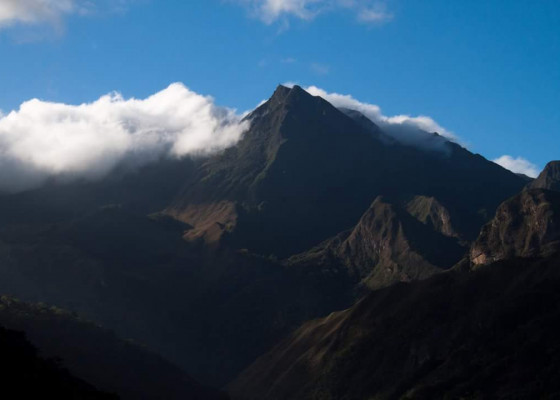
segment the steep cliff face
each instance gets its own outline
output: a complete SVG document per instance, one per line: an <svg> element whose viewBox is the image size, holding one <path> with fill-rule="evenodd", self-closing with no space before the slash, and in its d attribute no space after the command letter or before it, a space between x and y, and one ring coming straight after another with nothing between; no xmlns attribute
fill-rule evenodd
<svg viewBox="0 0 560 400"><path fill-rule="evenodd" d="M345 270L356 281L361 282L371 288L383 287L396 282L422 279L452 267L463 256L465 249L459 245L457 241L438 232L431 226L424 224L408 213L406 209L382 197L377 197L353 229L340 234L308 252L292 257L288 263L294 267Z"/></svg>
<svg viewBox="0 0 560 400"><path fill-rule="evenodd" d="M530 188L533 189L545 189L549 190L560 191L560 161L550 161L546 166L539 176L527 186Z"/></svg>
<svg viewBox="0 0 560 400"><path fill-rule="evenodd" d="M406 206L408 213L433 229L434 230L446 236L459 238L460 236L453 224L453 219L450 210L443 205L434 197L420 196L414 196L408 203Z"/></svg>
<svg viewBox="0 0 560 400"><path fill-rule="evenodd" d="M475 265L482 265L505 259L516 257L545 257L560 249L560 193L541 189L526 190L501 205L498 209L494 218L483 228L479 237L472 247L470 253L471 262Z"/></svg>

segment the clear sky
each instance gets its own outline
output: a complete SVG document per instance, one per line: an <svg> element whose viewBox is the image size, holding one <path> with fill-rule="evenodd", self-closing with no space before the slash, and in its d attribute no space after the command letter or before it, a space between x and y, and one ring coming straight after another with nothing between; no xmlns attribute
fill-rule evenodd
<svg viewBox="0 0 560 400"><path fill-rule="evenodd" d="M360 101L379 105L385 115L427 115L456 135L473 151L493 160L504 155L526 158L540 169L551 159L560 159L560 0L424 0L88 0L0 0L0 109L6 114L31 98L70 104L91 102L112 91L119 91L125 97L145 98L165 88L172 82L181 82L194 92L214 97L217 104L246 111L270 95L278 83L293 82L306 86L314 85L326 91L351 95Z"/></svg>

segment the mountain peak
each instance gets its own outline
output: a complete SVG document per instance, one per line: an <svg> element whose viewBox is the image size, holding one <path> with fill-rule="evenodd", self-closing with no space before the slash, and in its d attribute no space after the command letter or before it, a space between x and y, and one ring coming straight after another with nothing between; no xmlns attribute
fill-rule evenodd
<svg viewBox="0 0 560 400"><path fill-rule="evenodd" d="M311 94L310 94L300 86L298 85L294 85L291 89L292 92L297 93L303 93L308 95L311 96Z"/></svg>
<svg viewBox="0 0 560 400"><path fill-rule="evenodd" d="M248 116L252 124L236 145L206 161L199 170L193 184L185 189L165 211L172 216L194 227L189 233L197 238L211 238L211 243L223 243L236 248L246 248L254 252L285 257L300 253L355 225L376 196L383 195L407 198L418 194L437 198L443 204L460 204L457 208L466 208L472 214L455 218L456 234L466 238L475 238L486 219L486 210L492 213L504 199L518 192L525 183L521 179L484 159L475 157L465 149L450 157L441 157L410 146L394 145L390 138L363 114L341 110L319 96L314 96L298 86L288 87L279 85L270 99ZM440 212L418 205L420 209L435 217ZM423 223L412 223L414 235ZM430 255L435 254L439 264L439 253L429 247ZM472 194L485 191L484 197Z"/></svg>
<svg viewBox="0 0 560 400"><path fill-rule="evenodd" d="M336 108L324 99L318 96L314 96L300 86L296 85L289 87L279 85L269 100L265 103L267 106L267 110L278 109L283 108L287 110L297 110L301 113L315 113L319 112L320 116L328 108L336 111Z"/></svg>
<svg viewBox="0 0 560 400"><path fill-rule="evenodd" d="M312 97L310 94L301 87L297 85L290 87L279 84L277 87L270 99L270 100L281 101L286 101L289 97L298 96L302 95Z"/></svg>
<svg viewBox="0 0 560 400"><path fill-rule="evenodd" d="M551 190L560 191L560 161L550 161L546 166L539 176L529 185L529 188L534 189L546 189Z"/></svg>
<svg viewBox="0 0 560 400"><path fill-rule="evenodd" d="M313 96L299 86L288 87L280 84L277 87L271 97L245 118L253 120L258 117L262 117L273 111L292 109L299 109L302 111L306 110L314 104L323 103L331 105L327 101L319 97Z"/></svg>
<svg viewBox="0 0 560 400"><path fill-rule="evenodd" d="M270 99L275 99L275 98L279 100L284 99L287 97L291 90L292 89L288 87L283 85L278 85Z"/></svg>

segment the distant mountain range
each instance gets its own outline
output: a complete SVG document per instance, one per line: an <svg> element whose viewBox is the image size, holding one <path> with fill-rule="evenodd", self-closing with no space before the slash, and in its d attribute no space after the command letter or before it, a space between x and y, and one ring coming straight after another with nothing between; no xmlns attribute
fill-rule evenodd
<svg viewBox="0 0 560 400"><path fill-rule="evenodd" d="M50 183L36 190L0 196L0 292L20 298L23 302L7 302L0 313L0 326L26 332L30 341L49 357L59 356L69 374L88 382L89 388L131 399L152 398L222 398L225 386L233 399L494 398L542 394L553 387L557 342L542 326L555 317L556 258L559 242L560 162L551 162L535 181L513 173L432 132L419 131L415 144L403 143L356 110L340 109L298 87L279 86L270 99L245 117L250 126L238 144L216 155L178 160L163 159L134 171L122 170L98 182ZM38 301L76 312L79 318L52 310ZM542 372L543 382L525 377L531 367ZM120 353L119 362L111 363L108 354ZM544 348L530 347L539 339ZM91 343L100 343L96 356ZM505 338L499 348L497 334ZM506 352L521 349L510 358Z"/></svg>

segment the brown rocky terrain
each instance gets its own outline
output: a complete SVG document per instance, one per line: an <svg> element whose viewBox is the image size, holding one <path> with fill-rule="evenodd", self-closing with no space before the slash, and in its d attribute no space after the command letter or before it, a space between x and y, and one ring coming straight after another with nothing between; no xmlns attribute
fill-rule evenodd
<svg viewBox="0 0 560 400"><path fill-rule="evenodd" d="M560 191L560 161L550 161L546 166L539 176L528 185L529 188L536 189L546 189L551 190Z"/></svg>
<svg viewBox="0 0 560 400"><path fill-rule="evenodd" d="M472 247L470 253L470 258L474 265L482 265L505 259L516 257L546 257L557 251L560 247L560 192L537 189L524 191L501 205L498 209L496 215L483 229L479 237Z"/></svg>
<svg viewBox="0 0 560 400"><path fill-rule="evenodd" d="M341 269L346 271L354 280L374 289L392 284L396 282L422 279L452 267L457 262L462 258L465 250L456 240L443 235L431 226L424 224L400 207L381 197L377 197L368 210L364 213L355 227L348 231L340 234L305 253L290 258L288 264L295 268ZM428 216L420 215L424 217L426 221ZM420 201L416 197L416 204Z"/></svg>

